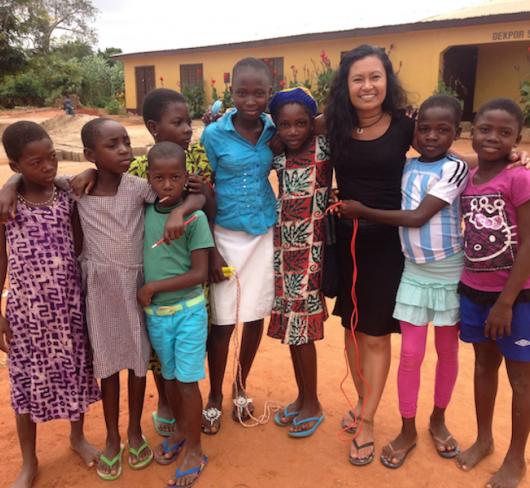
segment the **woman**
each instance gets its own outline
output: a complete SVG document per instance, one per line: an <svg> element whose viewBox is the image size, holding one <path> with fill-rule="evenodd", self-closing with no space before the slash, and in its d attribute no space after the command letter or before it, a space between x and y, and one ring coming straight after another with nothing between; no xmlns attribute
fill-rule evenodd
<svg viewBox="0 0 530 488"><path fill-rule="evenodd" d="M384 50L373 46L361 45L344 56L332 85L329 101L325 113L325 120L341 199L355 199L370 207L384 209L399 209L401 202L401 178L407 152L412 142L414 122L401 111L406 104L406 97L393 70L391 62ZM351 295L353 271L351 250L352 228L352 216L343 211L337 229L339 292L333 314L340 316L345 330L345 343L350 367L359 399L355 411L349 413L342 423L360 430L351 447L350 462L355 465L365 465L373 462L375 451L373 440L373 420L383 392L390 364L391 352L390 334L399 331L399 324L392 316L396 294L403 266L403 261L397 227L360 221L355 246L358 274L355 292L357 297L358 321L355 331L364 381L359 377L350 325L353 308Z"/></svg>

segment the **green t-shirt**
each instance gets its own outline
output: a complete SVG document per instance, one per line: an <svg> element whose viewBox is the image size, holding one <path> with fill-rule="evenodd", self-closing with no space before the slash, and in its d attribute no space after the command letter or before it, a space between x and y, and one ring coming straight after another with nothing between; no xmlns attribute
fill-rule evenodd
<svg viewBox="0 0 530 488"><path fill-rule="evenodd" d="M197 215L197 219L192 222L185 227L185 233L182 237L167 244L159 245L153 249L152 245L162 238L166 221L173 207L160 207L155 204L146 205L145 214L144 253L144 270L146 283L171 278L186 273L191 269L191 253L195 250L215 247L206 216L201 210L186 216L186 220L193 215ZM156 305L172 305L180 301L196 297L204 290L201 284L194 287L175 291L159 293L153 296L152 303Z"/></svg>

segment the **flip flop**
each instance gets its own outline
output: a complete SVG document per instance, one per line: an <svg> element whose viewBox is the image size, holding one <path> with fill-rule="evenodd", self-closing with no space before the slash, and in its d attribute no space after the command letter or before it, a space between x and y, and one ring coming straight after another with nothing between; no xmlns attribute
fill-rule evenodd
<svg viewBox="0 0 530 488"><path fill-rule="evenodd" d="M112 481L116 480L121 476L122 472L122 457L124 450L125 446L122 444L120 444L120 449L118 453L114 458L110 459L103 454L100 455L100 459L111 471L113 467L118 463L118 470L113 476L110 472L108 473L103 472L98 469L96 471L98 476L103 480L108 481Z"/></svg>
<svg viewBox="0 0 530 488"><path fill-rule="evenodd" d="M211 431L206 431L204 428L204 422L210 422L210 428L213 427L214 423L221 418L222 413L221 410L215 407L211 407L203 410L202 413L203 424L201 427L202 432L207 435L215 435L219 432L220 428L220 421L218 430L213 432Z"/></svg>
<svg viewBox="0 0 530 488"><path fill-rule="evenodd" d="M185 487L190 488L199 480L200 475L206 466L208 462L208 457L204 454L199 465L184 471L177 468L175 472L175 480L177 480L190 475L197 474L196 478L192 482ZM166 488L175 488L176 484L168 484Z"/></svg>
<svg viewBox="0 0 530 488"><path fill-rule="evenodd" d="M135 470L140 470L146 468L153 460L154 454L147 441L145 436L141 436L144 442L140 447L136 448L131 447L128 442L128 452L129 454L128 463L131 468ZM149 449L150 453L146 458L135 463L131 462L130 455L134 456L138 459L141 453L147 449Z"/></svg>
<svg viewBox="0 0 530 488"><path fill-rule="evenodd" d="M392 463L392 461L388 459L381 453L380 459L381 463L386 467L392 469L397 469L401 467L404 463L407 457L412 450L412 449L416 447L416 442L410 446L405 450L396 451L390 442L388 445L392 451L391 459L398 456L394 455L397 453L403 453L402 457L401 457L397 463Z"/></svg>
<svg viewBox="0 0 530 488"><path fill-rule="evenodd" d="M171 436L172 432L167 432L160 429L160 424L175 425L176 421L174 418L170 419L166 419L162 417L160 417L157 413L157 411L153 411L152 414L152 418L155 430L159 435L163 437L167 437Z"/></svg>
<svg viewBox="0 0 530 488"><path fill-rule="evenodd" d="M447 438L443 440L434 435L430 428L429 432L434 443L436 451L441 458L448 459L452 459L456 457L460 452L460 448L451 434L449 434ZM443 451L438 448L438 446L446 446L449 440L454 439L456 444L454 449L446 451Z"/></svg>
<svg viewBox="0 0 530 488"><path fill-rule="evenodd" d="M279 411L275 413L274 420L275 424L281 427L284 427L289 425L293 422L293 418L297 416L299 412L297 411L289 412L287 408L291 405L288 405L284 407L283 412ZM282 422L282 417L289 419L285 422Z"/></svg>
<svg viewBox="0 0 530 488"><path fill-rule="evenodd" d="M375 447L371 453L367 456L361 458L357 458L353 457L350 452L349 458L349 462L353 465L358 466L365 466L373 462L375 455ZM369 447L374 447L374 442L372 441L366 442L365 444L359 445L354 437L352 442L357 451Z"/></svg>
<svg viewBox="0 0 530 488"><path fill-rule="evenodd" d="M309 430L295 431L294 432L290 431L288 433L289 437L298 438L303 438L311 436L317 429L324 420L326 418L322 415L318 417L312 417L298 420L296 417L292 422L293 426L297 427L298 426L311 422L315 422L313 426Z"/></svg>
<svg viewBox="0 0 530 488"><path fill-rule="evenodd" d="M351 419L351 423L349 422L345 422L344 419L341 422L341 427L343 431L348 433L350 434L354 434L357 432L358 428L358 422L357 418L352 410L348 410L348 414Z"/></svg>
<svg viewBox="0 0 530 488"><path fill-rule="evenodd" d="M157 464L164 465L168 465L176 460L181 450L185 443L185 439L182 440L170 446L168 441L166 438L162 443L162 449L163 453L162 456L154 455L154 458ZM171 453L171 457L169 459L163 455Z"/></svg>

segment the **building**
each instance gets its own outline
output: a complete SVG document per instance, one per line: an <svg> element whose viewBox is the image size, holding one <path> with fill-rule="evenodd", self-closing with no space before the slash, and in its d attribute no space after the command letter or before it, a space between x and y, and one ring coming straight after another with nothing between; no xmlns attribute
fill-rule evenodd
<svg viewBox="0 0 530 488"><path fill-rule="evenodd" d="M117 55L124 63L126 108L139 114L144 96L153 88L163 86L183 91L194 86L202 86L209 101L214 85L220 95L229 86L231 68L237 60L247 56L262 58L268 63L274 76L276 88L296 79L301 81L315 76L315 70L320 69L321 57L324 52L333 66L337 66L341 54L360 44L367 43L386 48L412 105L417 105L434 92L440 81L455 90L464 102L464 120L470 120L474 111L485 101L494 97L503 96L518 100L521 81L530 79L530 0L493 2L479 7L472 7L413 23L298 35L238 43Z"/></svg>

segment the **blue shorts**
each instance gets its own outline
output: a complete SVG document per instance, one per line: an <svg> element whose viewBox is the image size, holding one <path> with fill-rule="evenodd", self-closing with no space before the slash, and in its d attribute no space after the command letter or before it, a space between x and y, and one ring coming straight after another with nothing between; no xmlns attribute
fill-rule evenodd
<svg viewBox="0 0 530 488"><path fill-rule="evenodd" d="M204 296L201 295L195 298L177 303L170 306L160 306L152 305L145 308L148 333L153 348L160 359L162 377L167 380L177 380L184 383L197 382L205 377L205 365L207 330L207 314Z"/></svg>
<svg viewBox="0 0 530 488"><path fill-rule="evenodd" d="M511 336L500 338L495 340L497 346L502 355L509 360L526 362L530 362L530 302L518 302L513 307L513 311L511 329ZM460 330L460 337L462 341L476 344L485 342L491 340L484 336L484 324L488 315L492 305L483 304L477 303L471 300L464 295L460 295L460 313L461 317Z"/></svg>

